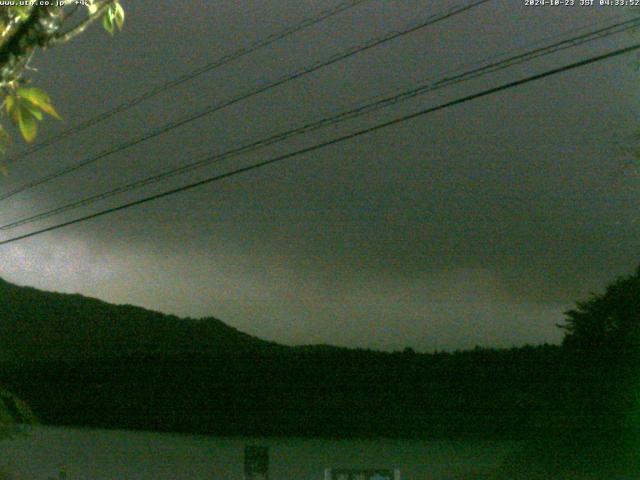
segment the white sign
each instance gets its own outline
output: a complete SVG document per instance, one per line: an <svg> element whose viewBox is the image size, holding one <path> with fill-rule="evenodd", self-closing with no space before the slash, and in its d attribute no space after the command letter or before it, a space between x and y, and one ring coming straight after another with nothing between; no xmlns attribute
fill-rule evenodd
<svg viewBox="0 0 640 480"><path fill-rule="evenodd" d="M325 480L401 480L399 469L357 469L335 468L325 469Z"/></svg>

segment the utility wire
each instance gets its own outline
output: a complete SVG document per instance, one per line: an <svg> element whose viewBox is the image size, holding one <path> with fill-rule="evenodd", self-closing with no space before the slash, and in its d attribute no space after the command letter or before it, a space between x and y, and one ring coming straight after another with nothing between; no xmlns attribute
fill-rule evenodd
<svg viewBox="0 0 640 480"><path fill-rule="evenodd" d="M27 183L0 195L1 202L31 188L41 185L76 171L101 159L127 149L218 111L247 99L304 76L395 39L417 31L483 4L492 0L476 0L448 10L446 12L432 15L425 20L397 32L391 32L360 46L353 47L333 56L327 60L317 63L246 93L240 95L224 102L210 106L183 119L171 122L159 128L132 140L127 141L119 145L87 158L53 173Z"/></svg>
<svg viewBox="0 0 640 480"><path fill-rule="evenodd" d="M172 79L145 92L113 108L86 120L42 141L25 151L10 158L7 163L14 163L36 152L54 144L68 137L100 123L149 99L189 81L203 74L228 64L240 58L323 21L369 0L350 0L323 11L312 17L307 18L296 24L270 35L247 46L234 51L194 70Z"/></svg>
<svg viewBox="0 0 640 480"><path fill-rule="evenodd" d="M243 173L254 170L349 140L438 111L516 87L528 83L608 59L623 55L640 49L640 43L632 45L576 62L494 87L432 107L409 114L348 134L279 156L192 183L110 208L71 220L8 239L0 241L0 246L59 229L126 209L218 181Z"/></svg>
<svg viewBox="0 0 640 480"><path fill-rule="evenodd" d="M394 95L364 104L359 107L270 136L213 156L209 155L204 158L186 165L170 169L160 173L116 188L108 191L86 197L47 211L41 212L0 226L0 230L8 230L40 220L102 200L177 176L211 164L247 153L323 127L343 122L427 93L500 70L569 48L570 48L630 29L640 25L640 16L636 18L583 34L549 45L530 50L497 62L490 63L477 68L454 75L448 74L444 79L426 83Z"/></svg>

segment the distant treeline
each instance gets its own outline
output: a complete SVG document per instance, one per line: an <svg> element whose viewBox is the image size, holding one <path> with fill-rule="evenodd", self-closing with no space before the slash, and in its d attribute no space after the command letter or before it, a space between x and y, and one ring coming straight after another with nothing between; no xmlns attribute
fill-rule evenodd
<svg viewBox="0 0 640 480"><path fill-rule="evenodd" d="M564 346L548 345L507 349L479 349L454 353L417 353L410 349L394 353L323 346L289 347L266 342L233 329L217 319L183 319L131 306L119 306L80 296L45 292L0 281L0 385L25 400L43 423L229 435L346 436L374 436L440 438L516 438L578 429L602 432L624 427L638 407L638 347L640 340L640 270L633 276L617 280L603 295L581 303L568 316Z"/></svg>
<svg viewBox="0 0 640 480"><path fill-rule="evenodd" d="M267 435L344 437L355 436L374 436L440 438L523 438L533 434L560 431L580 425L590 428L614 428L624 421L625 402L624 389L631 371L614 358L592 358L554 345L502 350L479 349L451 354L384 353L360 350L310 348L217 355L153 355L71 361L6 363L0 367L3 384L25 400L44 423L226 435Z"/></svg>

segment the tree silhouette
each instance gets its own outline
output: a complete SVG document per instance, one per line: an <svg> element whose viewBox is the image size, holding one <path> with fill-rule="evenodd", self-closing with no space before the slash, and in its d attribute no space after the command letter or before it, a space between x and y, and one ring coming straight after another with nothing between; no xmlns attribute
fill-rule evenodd
<svg viewBox="0 0 640 480"><path fill-rule="evenodd" d="M606 288L605 292L601 294L592 294L588 300L577 302L576 308L565 312L566 318L566 324L558 326L566 331L563 344L569 348L596 351L604 350L631 353L635 351L640 344L640 266L633 275L625 277L620 277Z"/></svg>

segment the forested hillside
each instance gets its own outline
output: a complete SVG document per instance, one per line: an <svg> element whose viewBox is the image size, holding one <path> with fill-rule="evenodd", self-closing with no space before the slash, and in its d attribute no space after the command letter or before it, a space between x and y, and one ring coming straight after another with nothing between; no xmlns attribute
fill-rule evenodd
<svg viewBox="0 0 640 480"><path fill-rule="evenodd" d="M118 306L80 296L42 292L3 282L0 286L0 342L3 352L0 373L2 385L22 397L45 423L222 434L263 435L384 436L439 438L484 437L522 438L539 432L560 431L580 424L596 428L614 428L629 400L621 387L633 372L633 363L623 363L615 352L586 351L553 345L496 350L482 349L452 353L380 352L323 346L287 347L265 342L240 332L215 319L181 319L129 306Z"/></svg>

